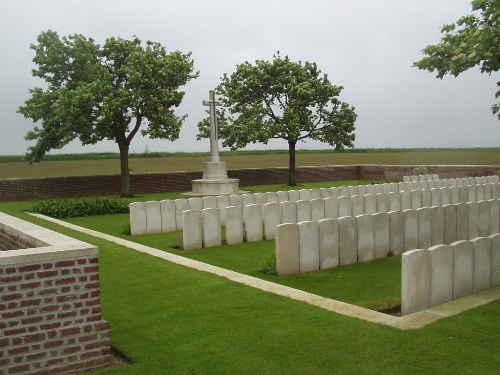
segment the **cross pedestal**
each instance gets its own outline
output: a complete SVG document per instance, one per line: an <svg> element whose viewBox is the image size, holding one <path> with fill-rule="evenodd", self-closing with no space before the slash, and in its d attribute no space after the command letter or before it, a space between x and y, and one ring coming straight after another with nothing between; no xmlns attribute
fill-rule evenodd
<svg viewBox="0 0 500 375"><path fill-rule="evenodd" d="M203 179L192 180L192 191L194 194L207 195L216 195L235 194L239 192L239 179L228 179L226 162L220 160L218 146L218 132L216 110L216 106L221 106L220 102L216 101L214 91L209 91L209 100L203 100L202 105L209 106L210 112L210 150L211 154L210 161L204 163L203 174Z"/></svg>

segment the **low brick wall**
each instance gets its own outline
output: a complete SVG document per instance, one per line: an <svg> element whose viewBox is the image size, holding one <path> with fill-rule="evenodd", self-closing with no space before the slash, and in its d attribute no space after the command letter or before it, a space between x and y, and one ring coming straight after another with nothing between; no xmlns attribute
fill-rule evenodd
<svg viewBox="0 0 500 375"><path fill-rule="evenodd" d="M0 227L0 251L8 250L21 249L31 248L36 246L36 245L23 238L14 235L8 231L4 227Z"/></svg>
<svg viewBox="0 0 500 375"><path fill-rule="evenodd" d="M16 232L22 231L25 237L33 236L33 243L42 247L0 251L0 374L55 374L78 371L100 367L109 364L112 360L108 322L101 317L98 251L96 247L70 238L4 214L0 212L0 226L3 238L16 237ZM12 247L11 240L8 247Z"/></svg>
<svg viewBox="0 0 500 375"><path fill-rule="evenodd" d="M0 180L0 201L6 201L77 197L82 196L113 195L119 195L121 182L119 174L109 176L77 176L57 178L19 179L6 179ZM334 181L351 179L370 180L402 180L403 175L411 175L415 165L353 165L346 166L298 167L296 173L298 182ZM131 174L131 185L134 193L146 193L180 191L191 191L191 180L202 178L202 172L173 172L165 173ZM251 168L253 169L229 170L227 175L231 178L238 178L241 186L271 184L286 184L288 180L288 168ZM500 166L427 166L428 172L437 174L442 178L454 178L462 176L482 176L498 174Z"/></svg>

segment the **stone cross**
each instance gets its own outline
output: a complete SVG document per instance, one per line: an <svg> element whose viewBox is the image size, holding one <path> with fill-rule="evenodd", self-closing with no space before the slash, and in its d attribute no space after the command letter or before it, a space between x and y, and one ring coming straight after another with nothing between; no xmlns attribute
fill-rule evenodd
<svg viewBox="0 0 500 375"><path fill-rule="evenodd" d="M210 114L210 145L211 161L215 162L219 161L218 136L218 131L216 110L216 106L220 106L223 104L215 99L215 91L211 90L209 92L209 100L203 100L202 103L205 106L209 106Z"/></svg>

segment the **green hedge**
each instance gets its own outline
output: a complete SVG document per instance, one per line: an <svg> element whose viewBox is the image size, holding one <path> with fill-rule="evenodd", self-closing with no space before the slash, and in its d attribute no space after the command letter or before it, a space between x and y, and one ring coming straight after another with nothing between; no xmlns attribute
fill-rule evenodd
<svg viewBox="0 0 500 375"><path fill-rule="evenodd" d="M118 200L105 198L93 198L95 199L75 200L56 200L38 201L32 206L31 211L55 218L64 218L88 216L124 213L128 213L129 209L128 205Z"/></svg>

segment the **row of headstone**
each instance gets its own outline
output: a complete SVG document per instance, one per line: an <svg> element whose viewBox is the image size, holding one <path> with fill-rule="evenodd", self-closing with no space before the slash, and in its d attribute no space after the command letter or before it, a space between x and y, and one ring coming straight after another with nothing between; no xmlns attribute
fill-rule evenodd
<svg viewBox="0 0 500 375"><path fill-rule="evenodd" d="M425 182L427 187L420 186L420 182L397 183L391 184L348 186L333 188L309 189L262 193L223 196L142 202L135 202L130 204L130 223L132 235L140 234L178 231L183 230L183 212L187 210L193 210L216 208L220 210L221 221L222 225L226 225L226 217L225 208L232 206L247 206L251 204L260 204L263 214L264 204L290 202L341 197L355 197L360 200L359 195L371 196L364 199L368 202L363 203L364 211L360 211L362 202L358 202L352 210L354 214L341 211L340 216L347 216L365 213L371 213L413 208L495 198L498 193L498 186L485 187L486 191L478 185L477 193L473 185L467 188L466 182L491 185L491 181L498 180L498 176L445 180L440 180L436 182L450 181L449 191L443 191L443 197L438 196L437 190L432 193L427 192L431 181ZM347 207L348 203L346 198L341 207ZM384 196L374 197L378 194L389 194L388 198ZM406 190L411 188L419 188L416 190ZM422 193L414 192L422 189ZM328 215L324 217L338 217ZM402 199L398 195L402 193ZM497 190L492 192L493 188Z"/></svg>
<svg viewBox="0 0 500 375"><path fill-rule="evenodd" d="M409 192L393 193L385 193L373 195L290 201L279 203L268 203L263 205L251 204L243 207L237 206L230 206L220 211L224 212L224 217L231 215L231 219L226 222L226 232L227 242L231 244L264 239L270 240L275 238L275 228L277 224L292 223L297 223L305 221L317 221L327 218L335 219L341 217L380 213L454 204L487 199L500 199L500 184L488 184L426 190L425 191L417 190ZM221 218L214 219L208 224L210 228L204 228L206 220L186 220L183 226L186 243L190 243L189 239L192 233L201 233L208 230L215 230L220 234L221 228L216 225L224 226ZM197 247L208 247L197 239L195 243ZM189 210L184 212L184 215L189 215Z"/></svg>
<svg viewBox="0 0 500 375"><path fill-rule="evenodd" d="M470 240L465 240L454 242L449 245L438 245L427 249L417 249L405 252L402 256L401 314L406 315L448 302L492 287L500 285L500 234L496 233L487 237L480 237Z"/></svg>
<svg viewBox="0 0 500 375"><path fill-rule="evenodd" d="M477 237L500 233L500 199L486 201L463 203L439 207L423 208L364 215L343 217L336 219L325 219L315 222L311 221L278 225L276 229L276 255L277 271L279 275L294 274L332 268L343 265L383 258L389 254L400 255L406 251L421 248L426 249L438 244L449 244L456 241L473 239Z"/></svg>
<svg viewBox="0 0 500 375"><path fill-rule="evenodd" d="M419 175L403 176L403 182L410 182L429 181L435 181L439 180L439 176L436 174L426 174L422 175Z"/></svg>

